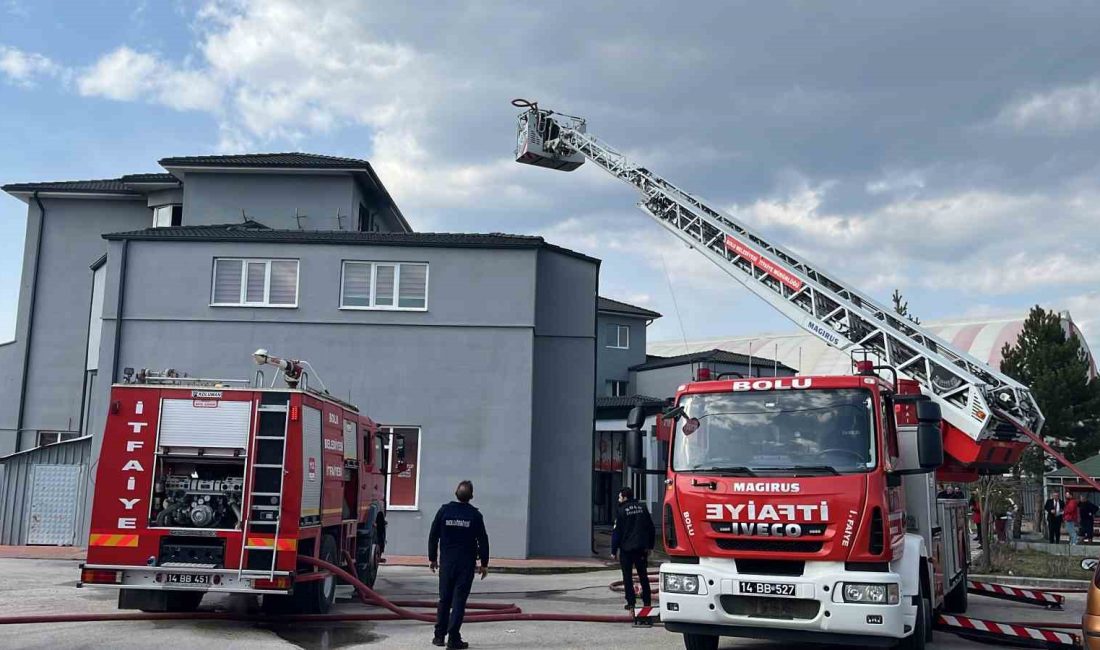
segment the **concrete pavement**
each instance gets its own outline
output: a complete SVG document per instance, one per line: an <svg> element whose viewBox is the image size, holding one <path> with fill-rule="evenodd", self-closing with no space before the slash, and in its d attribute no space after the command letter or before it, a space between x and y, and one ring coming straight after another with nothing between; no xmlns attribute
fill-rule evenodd
<svg viewBox="0 0 1100 650"><path fill-rule="evenodd" d="M358 624L279 625L218 622L135 622L0 626L0 649L71 650L89 648L147 649L153 647L252 649L257 648L301 648L307 650L331 650L347 648L430 648L431 628L423 623L389 622ZM527 612L562 612L622 615L622 599L606 586L618 577L618 571L603 572L557 575L492 574L484 581L476 581L472 600L516 603ZM79 572L75 561L0 559L0 615L57 612L115 612L114 591L74 588ZM469 624L463 632L473 648L682 648L680 638L661 629L634 629L627 625L568 623L508 622ZM1029 621L1080 621L1084 595L1070 594L1065 612L1054 612L1012 603L973 598L971 615L998 620ZM437 585L431 573L423 568L385 566L378 583L379 592L393 598L432 599ZM966 650L989 647L937 632L933 650ZM248 606L246 599L212 595L205 598L202 609L241 609ZM725 638L721 647L782 650L785 645ZM336 611L359 612L363 608L348 597L339 601ZM799 650L810 650L816 647L802 645Z"/></svg>

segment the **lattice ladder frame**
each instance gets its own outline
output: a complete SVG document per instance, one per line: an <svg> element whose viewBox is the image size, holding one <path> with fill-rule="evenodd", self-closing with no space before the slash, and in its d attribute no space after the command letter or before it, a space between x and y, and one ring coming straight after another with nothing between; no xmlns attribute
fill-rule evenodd
<svg viewBox="0 0 1100 650"><path fill-rule="evenodd" d="M570 116L549 117L553 112L542 111L560 127L559 137L547 143L548 150L577 151L609 173L635 187L644 196L637 206L692 248L697 249L736 280L799 325L842 352L859 348L870 349L882 364L891 365L902 375L920 382L942 407L946 420L977 441L993 435L1000 416L1038 433L1045 421L1028 387L900 316L827 273L768 240L731 217L648 170L628 162L625 156L592 134L584 132L584 121ZM787 285L763 268L769 265L797 280ZM1001 426L999 434L1017 435L1013 427ZM742 245L729 246L730 237ZM755 263L747 255L760 256Z"/></svg>

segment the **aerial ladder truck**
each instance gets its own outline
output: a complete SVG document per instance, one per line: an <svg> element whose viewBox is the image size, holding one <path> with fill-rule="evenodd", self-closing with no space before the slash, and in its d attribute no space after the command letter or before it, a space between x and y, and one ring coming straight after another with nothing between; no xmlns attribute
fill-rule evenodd
<svg viewBox="0 0 1100 650"><path fill-rule="evenodd" d="M970 483L981 474L1004 473L1033 441L1063 460L1039 435L1044 419L1028 387L890 310L830 272L783 247L741 221L638 164L589 132L585 120L515 99L518 109L516 162L570 172L589 161L638 190L640 210L815 337L853 357L853 376L705 377L679 387L672 407L661 417L672 429L661 518L668 561L660 567L661 617L667 630L682 633L687 650L713 650L722 636L923 649L938 614L966 612L969 545L965 501L937 498L936 479ZM640 466L642 413L636 408L628 419L628 462Z"/></svg>

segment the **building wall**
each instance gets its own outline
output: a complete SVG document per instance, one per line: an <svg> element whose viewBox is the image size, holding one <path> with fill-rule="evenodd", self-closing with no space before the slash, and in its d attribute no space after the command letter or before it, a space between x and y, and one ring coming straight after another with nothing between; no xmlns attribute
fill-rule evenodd
<svg viewBox="0 0 1100 650"><path fill-rule="evenodd" d="M355 217L352 221L349 229L354 230L358 228L358 206L362 203L374 216L375 230L381 232L405 232L406 230L389 202L385 200L380 190L375 187L365 187L357 182L352 184L352 205Z"/></svg>
<svg viewBox="0 0 1100 650"><path fill-rule="evenodd" d="M309 360L334 394L359 405L366 414L382 424L421 427L419 511L390 511L390 553L423 554L430 522L438 506L451 499L456 482L469 478L477 485L475 503L485 513L494 557L527 557L531 500L532 437L541 431L532 422L537 396L582 394L586 399L563 425L574 428L581 420L585 468L592 421L591 384L576 390L577 376L592 377L591 320L585 338L575 341L551 327L547 341L567 349L561 356L551 356L544 371L536 351L535 306L536 251L345 246L152 242L132 241L128 246L119 367L175 368L204 376L250 379L255 369L248 355L261 346L275 354ZM211 263L214 256L299 257L299 308L295 309L209 307ZM342 259L418 261L429 262L428 312L341 311L338 307ZM108 268L100 364L101 390L96 397L94 431L102 431L112 359L119 267ZM576 291L588 296L590 319L595 291L593 270L587 287L571 283L557 297L571 305ZM584 523L559 546L573 551L589 530ZM588 488L581 483L567 501L588 500ZM123 242L112 242L111 264L121 259ZM142 280L159 273L157 283Z"/></svg>
<svg viewBox="0 0 1100 650"><path fill-rule="evenodd" d="M539 254L535 311L532 444L530 468L530 514L528 534L531 555L586 556L591 555L591 465L594 412L595 342L593 327L597 295L598 265L543 249Z"/></svg>
<svg viewBox="0 0 1100 650"><path fill-rule="evenodd" d="M307 230L338 230L337 214L343 215L343 229L354 230L357 207L352 205L353 179L349 174L262 174L188 171L184 180L183 225L236 223L242 221L242 208L248 217L275 229L299 229L294 210L302 215L301 228Z"/></svg>
<svg viewBox="0 0 1100 650"><path fill-rule="evenodd" d="M85 365L92 278L90 265L107 252L107 242L102 239L102 233L137 229L151 226L151 213L143 201L42 199L47 211L42 230L41 259L39 263L29 369L25 391L24 431L19 436L18 451L35 445L35 430L76 431L79 427ZM32 280L35 247L31 241L38 229L28 226L28 237L16 335L25 341L30 310L29 284ZM37 207L32 200L29 210L32 222L38 222ZM10 374L21 380L22 358Z"/></svg>
<svg viewBox="0 0 1100 650"><path fill-rule="evenodd" d="M645 319L604 312L599 312L597 316L597 362L598 374L595 387L598 395L604 396L608 395L607 382L611 380L629 381L628 394L645 394L634 387L629 367L646 362L646 327L647 323ZM629 326L629 349L607 348L606 339L608 326L613 324Z"/></svg>

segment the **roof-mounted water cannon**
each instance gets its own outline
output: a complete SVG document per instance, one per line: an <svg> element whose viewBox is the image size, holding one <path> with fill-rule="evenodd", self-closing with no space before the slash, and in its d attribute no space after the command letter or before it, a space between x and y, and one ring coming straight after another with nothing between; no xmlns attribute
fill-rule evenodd
<svg viewBox="0 0 1100 650"><path fill-rule="evenodd" d="M291 359L285 359L270 355L266 349L261 348L255 351L252 356L257 365L270 365L282 370L284 380L289 388L296 388L305 379L307 385L309 375L315 378L321 383L321 387L327 394L327 389L322 381L308 361Z"/></svg>

